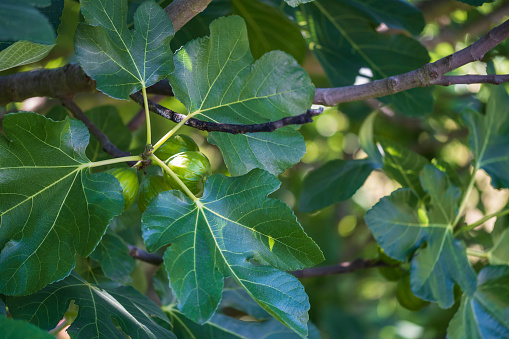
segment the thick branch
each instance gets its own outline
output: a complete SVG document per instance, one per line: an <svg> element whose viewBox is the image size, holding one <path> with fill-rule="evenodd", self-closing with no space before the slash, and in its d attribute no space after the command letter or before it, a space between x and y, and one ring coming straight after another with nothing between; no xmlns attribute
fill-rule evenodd
<svg viewBox="0 0 509 339"><path fill-rule="evenodd" d="M223 132L233 134L238 134L262 132L272 132L287 125L300 125L312 122L312 118L322 113L324 109L320 108L321 109L308 109L305 113L295 116L286 117L280 120L264 123L248 125L238 124L228 124L208 122L192 118L187 121L185 125L201 130L211 132ZM148 102L150 111L155 113L177 123L183 120L187 116L173 111L150 100ZM130 96L136 102L141 105L143 105L143 98L140 93L136 93Z"/></svg>
<svg viewBox="0 0 509 339"><path fill-rule="evenodd" d="M163 263L163 257L155 253L149 253L144 250L143 250L131 245L128 245L129 249L129 255L135 259L155 265L159 265Z"/></svg>
<svg viewBox="0 0 509 339"><path fill-rule="evenodd" d="M329 106L334 106L340 103L362 100L394 94L399 92L418 87L427 87L433 85L443 85L442 80L445 74L451 71L471 62L481 60L484 54L495 47L509 36L509 20L491 30L487 35L486 35L473 44L459 51L441 59L433 63L429 63L418 69L410 72L360 85L356 85L336 88L316 89L314 103Z"/></svg>
<svg viewBox="0 0 509 339"><path fill-rule="evenodd" d="M101 145L103 150L114 157L122 157L132 155L128 152L125 152L118 149L98 127L90 120L76 104L72 99L63 98L65 99L60 99L63 106L67 108L73 115L77 119L82 121L86 126L92 135L98 140Z"/></svg>
<svg viewBox="0 0 509 339"><path fill-rule="evenodd" d="M500 75L490 74L488 75L473 75L451 76L444 76L439 80L437 80L435 84L445 86L461 84L472 84L487 83L492 84L499 85L505 82L509 82L509 75Z"/></svg>
<svg viewBox="0 0 509 339"><path fill-rule="evenodd" d="M172 21L175 31L177 31L188 22L195 16L203 11L208 5L212 0L175 0L164 9Z"/></svg>

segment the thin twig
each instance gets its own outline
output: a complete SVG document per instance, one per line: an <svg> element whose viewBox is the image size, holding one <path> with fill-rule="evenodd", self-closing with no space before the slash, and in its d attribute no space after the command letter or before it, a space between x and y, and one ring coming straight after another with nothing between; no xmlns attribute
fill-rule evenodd
<svg viewBox="0 0 509 339"><path fill-rule="evenodd" d="M299 115L287 117L279 120L270 122L250 125L236 124L228 124L208 122L192 118L187 121L185 125L201 130L211 132L223 132L233 134L238 134L262 132L272 132L277 129L290 125L300 125L312 122L313 117L323 113L323 108L317 109L309 109L304 113ZM182 121L186 116L186 115L175 112L154 102L149 99L149 110L176 123ZM130 96L134 101L141 105L143 104L143 99L140 93L135 93Z"/></svg>
<svg viewBox="0 0 509 339"><path fill-rule="evenodd" d="M60 100L63 106L67 108L73 115L77 119L83 122L93 136L98 140L101 145L103 150L114 157L123 157L132 155L128 152L123 151L117 148L99 128L90 120L76 104L72 99L68 98L61 98Z"/></svg>
<svg viewBox="0 0 509 339"><path fill-rule="evenodd" d="M345 262L334 265L310 268L288 272L300 279L320 276L324 276L336 274L342 274L351 273L359 270L377 267L389 266L385 262L375 259L361 259L359 258L349 262ZM163 263L163 258L161 255L154 253L149 253L132 245L128 245L130 251L129 255L135 259L155 265L159 265Z"/></svg>

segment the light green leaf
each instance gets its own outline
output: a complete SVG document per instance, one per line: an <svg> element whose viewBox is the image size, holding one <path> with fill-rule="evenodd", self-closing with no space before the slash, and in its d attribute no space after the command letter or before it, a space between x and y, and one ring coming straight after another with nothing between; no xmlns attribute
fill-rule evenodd
<svg viewBox="0 0 509 339"><path fill-rule="evenodd" d="M165 265L171 282L171 286L179 301L179 309L193 321L204 323L212 317L221 299L224 277L232 276L266 311L302 336L307 335L307 327L309 302L302 286L296 278L282 270L295 270L322 262L323 256L319 248L304 232L290 209L279 200L265 198L268 194L277 189L280 183L275 177L264 171L254 170L243 176L231 178L218 174L211 176L207 181L203 197L196 202L184 198L180 200L176 191L163 192L152 201L143 216L143 234L148 250L152 251L171 243L164 256Z"/></svg>
<svg viewBox="0 0 509 339"><path fill-rule="evenodd" d="M364 121L361 126L359 130L359 142L362 149L368 156L368 158L372 160L373 164L378 168L383 167L383 161L382 156L375 143L374 136L374 124L378 113L375 111L368 116Z"/></svg>
<svg viewBox="0 0 509 339"><path fill-rule="evenodd" d="M318 210L337 202L345 200L349 198L362 186L369 175L376 166L370 159L362 159L360 160L349 160L351 161L338 160L330 161L323 166L309 173L305 178L303 182L303 189L300 199L300 209L306 212L310 212Z"/></svg>
<svg viewBox="0 0 509 339"><path fill-rule="evenodd" d="M46 330L53 328L62 319L72 299L79 308L77 318L67 330L73 337L78 339L101 338L110 339L114 338L125 339L127 334L130 338L150 338L154 339L165 338L176 338L171 332L158 325L155 320L169 323L167 317L156 304L131 287L106 285L93 285L86 281L74 272L68 278L49 285L42 290L32 295L24 297L11 297L7 298L7 304L13 317L28 320L32 323Z"/></svg>
<svg viewBox="0 0 509 339"><path fill-rule="evenodd" d="M301 4L303 4L308 3L314 1L312 0L285 0L290 6L295 7Z"/></svg>
<svg viewBox="0 0 509 339"><path fill-rule="evenodd" d="M495 244L495 245L489 252L489 260L490 264L495 265L509 265L509 228L505 229Z"/></svg>
<svg viewBox="0 0 509 339"><path fill-rule="evenodd" d="M427 209L410 189L400 189L394 192L388 197L384 197L371 210L366 213L365 220L378 243L387 255L401 261L405 261L413 256L411 272L412 291L422 299L439 303L440 307L447 308L453 305L454 301L453 284L458 283L465 293L471 296L475 291L475 274L468 261L464 247L453 236L453 223L458 212L457 207L460 196L460 190L451 184L445 174L429 164L421 171L421 185L430 198L430 205Z"/></svg>
<svg viewBox="0 0 509 339"><path fill-rule="evenodd" d="M289 115L301 114L310 107L314 96L314 88L306 72L299 66L295 60L283 52L275 51L266 54L253 64L253 58L249 49L246 26L243 19L237 16L231 16L215 20L210 26L211 37L194 40L182 47L175 55L175 71L169 78L175 95L185 106L190 114L197 114L198 118L209 121L238 124L254 124L277 120ZM304 144L298 132L286 130L260 136L256 134L216 136L217 132L211 133L210 140L220 147L230 172L234 175L241 175L256 167L278 174L300 160L303 154ZM275 166L270 163L277 158L282 158ZM244 163L236 161L241 156ZM236 149L232 151L232 145L236 145Z"/></svg>
<svg viewBox="0 0 509 339"><path fill-rule="evenodd" d="M387 11L392 6L404 11L408 9L409 5L397 0L375 2L375 4L384 3L384 7L374 6L372 1L355 1L316 0L309 4L299 6L297 10L297 21L306 31L306 39L311 50L323 67L330 81L333 86L342 86L353 85L362 68L370 69L372 76L365 72L363 76L373 80L380 79L414 70L429 62L428 52L419 42L402 34L381 34L375 30L382 19L387 22L387 13L378 9L383 8ZM391 102L400 113L407 115L416 116L431 112L433 104L433 99L430 88L418 88L381 98L385 102ZM390 21L395 26L408 25L404 15ZM416 32L422 23L422 17L412 9L420 19L414 22L419 26L409 26ZM392 9L391 16L396 11Z"/></svg>
<svg viewBox="0 0 509 339"><path fill-rule="evenodd" d="M134 268L134 259L129 254L129 249L124 240L113 232L107 232L103 237L95 250L91 253L90 258L99 262L106 277L110 278L110 279L124 283L130 283L132 280L130 276L131 273Z"/></svg>
<svg viewBox="0 0 509 339"><path fill-rule="evenodd" d="M480 339L503 338L509 337L509 266L487 266L482 269L477 278L477 290L473 296L464 295L461 301L460 307L451 321L448 328L448 339Z"/></svg>
<svg viewBox="0 0 509 339"><path fill-rule="evenodd" d="M4 116L3 127L7 138L0 136L0 293L8 295L31 294L49 283L63 278L68 275L74 266L76 253L86 257L92 252L104 233L109 222L114 216L120 214L123 208L123 197L117 180L109 174L91 174L88 169L89 162L85 155L85 149L88 143L89 132L81 122L69 118L61 122L56 122L34 113L17 113Z"/></svg>
<svg viewBox="0 0 509 339"><path fill-rule="evenodd" d="M174 332L178 338L186 338L233 339L237 338L250 339L296 339L300 336L272 317L255 302L253 300L246 291L241 288L236 284L229 284L227 279L223 295L222 300L215 315L205 325L199 325L191 321L174 307L163 307L173 324ZM317 329L310 323L308 323L309 331L308 339L319 339L320 335ZM236 312L252 318L248 320L242 320L231 316L231 312Z"/></svg>
<svg viewBox="0 0 509 339"><path fill-rule="evenodd" d="M85 112L85 113L98 128L105 133L109 140L121 150L126 151L128 150L132 139L132 134L122 120L115 106L99 106ZM86 151L87 157L92 161L97 161L111 158L111 156L104 152L101 145L95 137L92 137Z"/></svg>
<svg viewBox="0 0 509 339"><path fill-rule="evenodd" d="M28 64L39 61L49 54L50 50L56 45L47 45L35 43L28 41L18 41L16 42L0 52L0 71L2 71L15 67Z"/></svg>
<svg viewBox="0 0 509 339"><path fill-rule="evenodd" d="M491 184L496 188L509 188L509 176L507 170L509 166L509 149L507 145L509 142L509 97L504 87L500 87L492 88L490 98L487 105L486 115L484 116L470 109L466 110L463 114L463 119L469 130L469 145L474 155L474 170L483 169L489 174L492 179Z"/></svg>
<svg viewBox="0 0 509 339"><path fill-rule="evenodd" d="M47 17L36 8L46 7L51 5L51 0L2 0L0 3L0 41L11 41L26 40L41 44L49 45L54 43L55 37L55 33L51 24Z"/></svg>
<svg viewBox="0 0 509 339"><path fill-rule="evenodd" d="M129 95L139 90L143 87L147 87L166 77L173 69L172 54L169 44L174 34L174 30L169 18L163 9L154 0L147 0L137 8L134 18L134 30L128 30L127 25L127 0L81 0L81 10L87 22L78 24L75 36L75 46L76 54L81 65L87 74L97 82L97 88L112 97L122 99L128 99Z"/></svg>
<svg viewBox="0 0 509 339"><path fill-rule="evenodd" d="M398 182L404 187L408 187L421 197L423 193L420 181L420 173L425 166L429 165L429 161L422 156L407 149L407 148L387 139L379 137L378 140L383 151L382 157L383 161L383 169L385 173Z"/></svg>
<svg viewBox="0 0 509 339"><path fill-rule="evenodd" d="M21 320L17 320L0 316L0 327L2 331L2 339L17 339L21 338L40 339L55 339L55 337L47 332L31 324Z"/></svg>
<svg viewBox="0 0 509 339"><path fill-rule="evenodd" d="M495 1L496 0L457 0L474 6L481 6L485 3L491 3Z"/></svg>

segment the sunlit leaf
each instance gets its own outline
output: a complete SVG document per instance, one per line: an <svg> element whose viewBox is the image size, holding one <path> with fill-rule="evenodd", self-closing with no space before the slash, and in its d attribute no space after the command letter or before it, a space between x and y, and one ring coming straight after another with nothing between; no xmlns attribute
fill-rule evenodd
<svg viewBox="0 0 509 339"><path fill-rule="evenodd" d="M75 253L86 257L92 252L103 235L110 220L116 215L120 214L123 208L123 197L117 180L112 176L104 173L90 174L88 167L89 162L85 155L85 149L88 143L89 135L88 131L82 123L72 118L56 122L34 113L19 113L5 115L3 127L7 137L0 136L0 230L0 292L9 295L30 294L54 281L62 279L69 274L75 263Z"/></svg>
<svg viewBox="0 0 509 339"><path fill-rule="evenodd" d="M49 53L54 46L53 44L47 45L35 43L28 41L18 41L16 42L0 52L0 71L2 71L15 67L32 63L40 60L49 54Z"/></svg>
<svg viewBox="0 0 509 339"><path fill-rule="evenodd" d="M448 328L448 338L453 339L461 339L465 338L472 339L509 338L509 266L487 266L482 269L477 278L477 289L474 295L470 296L466 295L463 296L460 307L451 321Z"/></svg>
<svg viewBox="0 0 509 339"><path fill-rule="evenodd" d="M363 159L361 160L352 160L348 161L342 160L335 160L327 163L323 166L309 173L305 178L303 184L303 189L300 199L300 210L307 212L316 211L334 203L348 199L362 186L369 175L376 166L370 159Z"/></svg>
<svg viewBox="0 0 509 339"><path fill-rule="evenodd" d="M458 213L457 208L460 196L460 190L455 186L451 185L445 174L432 166L428 165L421 172L421 185L430 198L430 204L427 208L410 189L400 189L394 192L390 196L382 198L373 208L366 213L365 220L378 243L387 255L401 261L405 261L412 258L411 279L412 291L419 297L425 300L436 302L443 308L449 308L454 302L454 295L453 291L454 283L458 283L465 293L470 296L475 292L475 273L469 263L466 254L465 249L460 242L453 238L453 224Z"/></svg>
<svg viewBox="0 0 509 339"><path fill-rule="evenodd" d="M175 191L162 192L152 201L143 216L143 234L148 250L152 251L171 243L164 256L165 265L169 275L171 286L179 301L179 309L189 318L200 323L208 321L214 313L221 299L224 277L232 276L266 311L302 336L307 335L307 329L309 302L302 286L296 278L282 270L294 270L313 265L323 260L323 255L317 246L304 232L290 209L281 201L265 197L279 187L279 180L265 171L253 170L245 176L230 178L216 173L208 179L203 197L195 202L185 198L181 201ZM272 237L274 243L271 250L269 242Z"/></svg>
<svg viewBox="0 0 509 339"><path fill-rule="evenodd" d="M77 317L67 331L74 338L103 338L107 339L114 338L125 339L127 334L130 338L150 338L154 339L165 338L176 338L171 332L158 325L155 319L169 323L167 317L156 304L131 287L94 285L86 281L74 272L68 278L49 285L42 290L26 297L8 297L7 302L11 315L16 318L25 319L42 328L48 330L54 327L62 319L72 299L79 308Z"/></svg>
<svg viewBox="0 0 509 339"><path fill-rule="evenodd" d="M494 246L489 252L489 258L490 264L495 265L509 265L509 229L506 229L501 235L498 239Z"/></svg>
<svg viewBox="0 0 509 339"><path fill-rule="evenodd" d="M253 58L249 49L246 26L243 19L237 16L230 16L213 21L210 27L210 37L194 40L182 47L175 55L175 71L169 78L175 95L185 106L189 113L196 113L198 118L209 121L238 124L254 124L277 120L289 115L301 114L310 107L314 96L314 88L307 74L294 59L282 52L276 51L266 54L253 64ZM220 147L231 175L242 175L254 168L261 168L277 175L300 160L304 153L304 143L298 132L288 128L261 135L257 133L220 136L215 132L211 133L210 140ZM243 162L237 161L240 157Z"/></svg>
<svg viewBox="0 0 509 339"><path fill-rule="evenodd" d="M470 132L469 139L469 145L474 155L474 159L473 163L475 169L483 169L489 174L492 179L491 184L496 188L509 188L509 174L507 170L509 166L509 149L507 146L509 142L509 97L504 87L492 88L485 117L468 108L463 114L463 118Z"/></svg>
<svg viewBox="0 0 509 339"><path fill-rule="evenodd" d="M173 69L172 54L169 44L174 34L174 30L169 18L163 9L153 0L147 0L137 8L134 17L134 30L129 30L127 26L127 0L81 0L81 10L86 22L78 25L75 36L75 46L76 54L81 65L87 74L97 82L97 88L112 97L122 99L128 99L129 95L139 90L143 87L147 87L166 77Z"/></svg>
<svg viewBox="0 0 509 339"><path fill-rule="evenodd" d="M491 3L495 1L496 0L457 0L474 6L480 6L484 4L485 3Z"/></svg>

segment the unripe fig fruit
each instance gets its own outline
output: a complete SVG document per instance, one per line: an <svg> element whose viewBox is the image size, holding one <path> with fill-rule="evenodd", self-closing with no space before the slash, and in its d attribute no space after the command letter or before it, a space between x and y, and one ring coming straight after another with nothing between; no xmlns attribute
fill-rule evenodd
<svg viewBox="0 0 509 339"><path fill-rule="evenodd" d="M128 209L133 203L135 201L139 191L139 185L136 168L125 168L119 168L107 170L106 172L114 176L119 180L120 185L122 189L124 198L124 211Z"/></svg>
<svg viewBox="0 0 509 339"><path fill-rule="evenodd" d="M154 153L156 156L164 161L176 154L181 152L190 151L199 151L199 148L192 138L186 135L173 135L162 144Z"/></svg>
<svg viewBox="0 0 509 339"><path fill-rule="evenodd" d="M204 185L206 180L211 174L211 166L209 160L203 153L194 151L186 151L174 155L165 162L194 195L200 196L203 192ZM167 172L163 171L163 176L173 189L182 190L182 188Z"/></svg>
<svg viewBox="0 0 509 339"><path fill-rule="evenodd" d="M420 310L429 304L429 302L425 301L414 295L411 289L410 274L407 273L400 279L397 285L396 291L396 295L397 299L401 306L407 309L412 311L416 311Z"/></svg>
<svg viewBox="0 0 509 339"><path fill-rule="evenodd" d="M162 176L147 175L143 177L140 187L140 190L138 198L138 206L141 212L144 212L151 201L154 198L160 193L173 189L165 180Z"/></svg>

